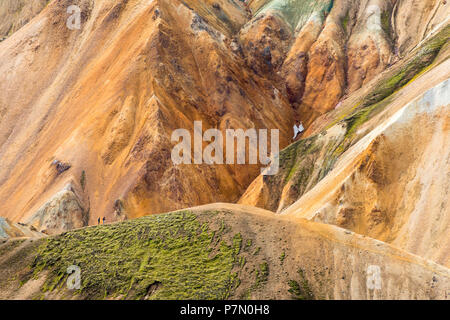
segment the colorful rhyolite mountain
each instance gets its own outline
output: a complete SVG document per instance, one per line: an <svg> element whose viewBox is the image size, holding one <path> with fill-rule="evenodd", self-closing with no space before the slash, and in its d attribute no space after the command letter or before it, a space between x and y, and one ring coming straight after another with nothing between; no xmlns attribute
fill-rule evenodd
<svg viewBox="0 0 450 320"><path fill-rule="evenodd" d="M449 2L438 0L184 0L99 0L7 1L0 1L0 210L0 265L0 298L71 298L222 299L226 298L373 299L449 299L450 286L450 205L448 199L450 184L450 91ZM202 121L204 129L280 129L280 171L274 176L261 176L259 165L173 165L171 133L180 127L193 131L194 121ZM67 266L77 264L82 270L82 287L77 292L66 290ZM81 11L81 28L72 30L67 27L68 6L77 5ZM292 126L302 120L307 132L294 143ZM103 216L110 225L94 227Z"/></svg>

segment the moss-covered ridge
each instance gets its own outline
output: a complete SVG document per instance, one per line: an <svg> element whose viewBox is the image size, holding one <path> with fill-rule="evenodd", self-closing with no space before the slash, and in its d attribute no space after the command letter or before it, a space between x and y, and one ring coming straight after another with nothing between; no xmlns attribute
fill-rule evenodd
<svg viewBox="0 0 450 320"><path fill-rule="evenodd" d="M285 219L264 210L249 207L222 203L195 208L181 212L169 213L106 226L96 226L44 239L18 242L13 240L0 245L0 286L0 299L220 299L224 298L235 299L371 299L373 294L364 287L355 293L351 290L340 291L345 287L349 288L354 281L365 285L367 264L376 261L384 266L386 281L390 282L401 277L400 282L411 281L405 294L405 289L398 286L383 287L381 298L396 296L419 298L443 298L446 291L447 270L436 265L430 269L429 262L400 250L370 239L352 234L335 227L299 220ZM66 288L67 268L72 265L78 265L81 269L81 288L77 292Z"/></svg>
<svg viewBox="0 0 450 320"><path fill-rule="evenodd" d="M43 293L52 291L65 289L68 266L75 265L81 267L81 289L76 293L82 297L94 299L107 297L129 299L226 299L239 282L235 270L239 268L239 256L242 240L240 235L231 235L232 230L223 224L212 227L205 223L201 223L196 215L187 211L146 217L117 224L88 228L65 233L58 236L46 239L40 248L32 266L33 275L36 279L43 270L51 272L42 289ZM202 214L210 216L216 213L208 212Z"/></svg>
<svg viewBox="0 0 450 320"><path fill-rule="evenodd" d="M93 226L38 240L32 239L20 242L16 240L0 243L0 278L0 298L41 299L192 299L291 299L288 280L297 279L296 270L302 268L307 271L308 281L314 281L307 258L302 254L296 254L296 249L288 245L290 236L297 228L290 222L278 219L273 213L254 208L220 203L176 212L150 216L109 225ZM81 273L81 287L77 290L69 290L66 284L69 278L68 269L72 266L79 266ZM304 230L301 241L310 236L310 231Z"/></svg>

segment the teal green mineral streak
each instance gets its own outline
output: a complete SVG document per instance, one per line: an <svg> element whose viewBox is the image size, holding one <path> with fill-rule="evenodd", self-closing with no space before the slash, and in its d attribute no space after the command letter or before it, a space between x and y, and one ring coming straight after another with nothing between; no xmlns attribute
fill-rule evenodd
<svg viewBox="0 0 450 320"><path fill-rule="evenodd" d="M310 18L313 14L317 13L321 14L330 12L333 6L333 0L320 0L316 1L312 0L274 0L268 2L257 11L256 16L269 12L273 12L277 13L290 25L292 29L301 28Z"/></svg>

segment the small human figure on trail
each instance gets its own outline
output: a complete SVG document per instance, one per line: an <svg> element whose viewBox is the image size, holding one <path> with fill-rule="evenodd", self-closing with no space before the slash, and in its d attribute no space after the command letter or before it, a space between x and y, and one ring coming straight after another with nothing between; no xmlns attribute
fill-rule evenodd
<svg viewBox="0 0 450 320"><path fill-rule="evenodd" d="M98 225L100 225L100 216L98 219Z"/></svg>
<svg viewBox="0 0 450 320"><path fill-rule="evenodd" d="M107 218L103 217L103 224L105 224L105 221L106 219Z"/></svg>

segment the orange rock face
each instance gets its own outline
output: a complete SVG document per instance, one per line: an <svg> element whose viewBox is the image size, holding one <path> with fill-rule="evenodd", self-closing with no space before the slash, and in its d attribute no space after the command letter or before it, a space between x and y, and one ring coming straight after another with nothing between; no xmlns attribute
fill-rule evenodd
<svg viewBox="0 0 450 320"><path fill-rule="evenodd" d="M343 48L344 44L341 40L344 35L340 26L335 23L328 23L325 27L318 39L310 49L308 68L308 72L305 84L305 92L302 100L301 113L310 114L309 121L314 119L315 114L323 114L333 109L339 101L344 92L346 82L345 73L345 58Z"/></svg>
<svg viewBox="0 0 450 320"><path fill-rule="evenodd" d="M174 166L171 160L171 132L179 127L191 130L195 120L202 121L204 130L211 128L275 128L281 130L281 147L289 144L290 126L293 112L288 102L270 81L253 73L247 66L239 52L233 53L233 42L229 35L220 32L227 26L206 22L210 16L203 16L178 1L139 2L97 3L92 6L90 1L83 1L82 29L73 31L66 28L66 8L64 3L53 2L36 18L36 22L25 27L1 44L2 73L7 81L1 81L1 151L2 162L0 171L2 208L5 216L17 221L27 220L70 182L80 199L81 208L90 224L96 224L97 218L105 216L108 221L134 217L217 201L236 201L247 186L259 173L259 166L187 166ZM53 164L54 160L69 164L70 168L60 173ZM231 9L239 11L245 19L245 8L241 5ZM226 5L222 5L218 11L228 10ZM234 33L230 26L228 33Z"/></svg>
<svg viewBox="0 0 450 320"><path fill-rule="evenodd" d="M78 223L69 219L53 225L58 230L81 224L96 224L98 217L113 221L219 201L236 202L260 172L260 166L224 165L174 165L171 160L172 131L181 127L193 132L193 121L202 121L204 128L234 129L263 128L280 130L280 147L286 147L292 140L292 126L296 120L302 120L307 127L318 117L334 109L346 95L360 88L395 61L398 52L400 56L423 39L409 36L402 26L423 30L424 37L444 20L446 7L430 0L421 10L428 23L425 27L401 11L407 1L296 1L294 5L280 1L253 1L249 2L218 0L94 1L79 1L81 28L67 28L69 1L52 1L42 10L23 11L18 18L32 21L0 43L0 199L2 215L15 222L28 220L48 205L62 202L52 200L70 184ZM7 12L10 1L0 3L0 14ZM6 14L4 19L20 26L13 16ZM47 229L42 223L36 222L37 229ZM64 171L54 163L65 164Z"/></svg>
<svg viewBox="0 0 450 320"><path fill-rule="evenodd" d="M288 47L292 40L292 34L289 26L278 16L269 13L261 16L255 19L242 29L240 38L247 64L257 73L265 74L270 77L274 75L279 70L285 59L288 49Z"/></svg>

